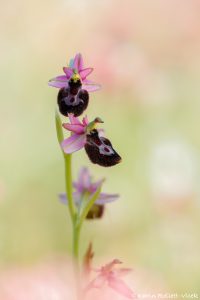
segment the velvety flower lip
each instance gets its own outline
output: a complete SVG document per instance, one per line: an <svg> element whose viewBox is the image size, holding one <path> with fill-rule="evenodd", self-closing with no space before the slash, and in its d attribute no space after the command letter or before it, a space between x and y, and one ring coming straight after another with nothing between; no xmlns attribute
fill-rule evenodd
<svg viewBox="0 0 200 300"><path fill-rule="evenodd" d="M60 88L64 88L68 87L68 83L72 76L78 74L81 80L82 86L82 88L90 92L96 91L100 89L100 85L95 83L94 82L87 79L88 76L92 73L93 69L94 68L88 67L84 68L84 65L82 56L79 52L78 54L76 54L74 58L70 60L69 66L65 67L63 67L64 75L60 75L50 80L49 79L48 85L53 87Z"/></svg>
<svg viewBox="0 0 200 300"><path fill-rule="evenodd" d="M86 138L86 142L84 146L86 152L89 158L92 163L97 164L104 167L110 167L115 165L121 162L121 160L122 160L120 156L115 150L112 145L112 144L109 139L106 138L100 134L99 130L94 129L87 134Z"/></svg>
<svg viewBox="0 0 200 300"><path fill-rule="evenodd" d="M114 260L100 268L100 269L95 270L98 274L96 278L91 281L88 285L86 289L86 293L87 292L94 288L99 289L104 288L102 287L106 285L109 286L109 287L125 297L130 299L134 299L137 297L124 281L120 278L122 277L131 271L131 269L127 268L116 268L117 266L118 265L123 263L117 259L114 259Z"/></svg>
<svg viewBox="0 0 200 300"><path fill-rule="evenodd" d="M87 90L82 89L82 85L80 79L75 80L77 79L74 75L69 81L68 83L68 87L61 88L58 93L57 98L57 103L61 114L68 117L69 113L73 113L76 117L81 115L87 108L89 103L89 94Z"/></svg>
<svg viewBox="0 0 200 300"><path fill-rule="evenodd" d="M104 179L98 180L100 181L94 182L92 181L92 177L89 172L88 168L84 167L80 169L80 170L78 178L78 181L73 183L74 188L74 192L73 195L76 206L79 207L84 196L85 195L87 195L88 199L88 201L91 199L94 194L103 183ZM95 204L102 206L106 204L114 201L118 199L120 195L116 194L112 194L100 193L100 194L96 201L95 200ZM65 204L67 204L68 201L65 193L60 193L59 196L61 202Z"/></svg>

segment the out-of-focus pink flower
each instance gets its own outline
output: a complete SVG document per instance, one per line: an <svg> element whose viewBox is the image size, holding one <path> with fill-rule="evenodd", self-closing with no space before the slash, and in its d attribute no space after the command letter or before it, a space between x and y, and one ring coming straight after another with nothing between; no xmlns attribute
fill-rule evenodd
<svg viewBox="0 0 200 300"><path fill-rule="evenodd" d="M76 206L79 207L82 203L82 201L90 201L90 200L98 189L100 188L104 180L104 179L100 180L96 182L92 182L92 178L90 174L88 169L85 167L81 169L79 175L78 181L73 183L75 190L73 196ZM87 218L91 219L98 218L102 217L104 210L104 205L111 202L115 201L120 196L117 194L112 194L100 193L94 205L88 215ZM60 193L59 197L61 201L62 202L66 204L68 201L65 193Z"/></svg>
<svg viewBox="0 0 200 300"><path fill-rule="evenodd" d="M96 84L90 80L86 78L92 73L93 69L93 68L90 67L84 68L82 55L79 53L73 58L75 59L71 59L68 67L63 67L63 72L64 70L65 75L60 75L50 80L48 84L53 87L60 88L68 87L68 82L72 77L77 75L79 79L80 79L82 84L82 88L88 91L88 92L92 92L97 90L100 89L100 85Z"/></svg>
<svg viewBox="0 0 200 300"><path fill-rule="evenodd" d="M90 282L86 288L86 293L92 289L94 288L99 289L103 288L106 284L112 289L116 291L118 293L122 295L127 298L132 299L136 298L136 296L133 292L121 278L121 277L125 275L131 271L131 269L125 268L116 268L116 265L123 263L117 259L115 259L99 269L96 270L98 273L97 277Z"/></svg>

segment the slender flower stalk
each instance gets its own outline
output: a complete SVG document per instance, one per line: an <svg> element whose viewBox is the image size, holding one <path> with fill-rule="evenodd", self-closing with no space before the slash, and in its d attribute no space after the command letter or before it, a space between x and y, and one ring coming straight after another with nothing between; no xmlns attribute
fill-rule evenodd
<svg viewBox="0 0 200 300"><path fill-rule="evenodd" d="M79 216L78 214L74 224L74 231L73 248L74 255L76 258L78 262L79 260L79 248L80 234L83 223L86 218L88 213L93 205L97 199L101 191L101 187L100 186L96 192L95 192L93 196L87 204L83 209L83 211Z"/></svg>
<svg viewBox="0 0 200 300"><path fill-rule="evenodd" d="M74 255L79 261L79 248L80 234L83 224L83 223L86 218L88 214L88 213L99 196L101 191L101 186L100 186L90 199L84 207L84 200L83 203L83 207L84 208L80 209L80 214L77 214L75 218L74 227L74 231L73 248Z"/></svg>
<svg viewBox="0 0 200 300"><path fill-rule="evenodd" d="M65 167L65 177L66 193L68 197L69 201L69 210L72 221L73 222L74 222L75 214L75 208L73 199L72 188L72 179L71 160L71 154L67 154L62 151L64 157ZM56 125L57 137L59 144L63 141L64 137L62 129L62 123L59 115L57 111L55 113L55 121Z"/></svg>
<svg viewBox="0 0 200 300"><path fill-rule="evenodd" d="M71 164L72 158L71 154L64 154L65 164L65 175L66 193L69 200L69 209L71 218L73 222L74 222L76 215L76 213L73 199L72 188L72 171Z"/></svg>
<svg viewBox="0 0 200 300"><path fill-rule="evenodd" d="M75 231L75 225L74 227L76 216L76 209L74 203L72 189L72 176L71 161L72 159L71 154L67 154L63 152L62 147L61 149L64 157L65 167L65 178L66 194L68 198L68 203L69 211L73 227L73 243L74 245L74 240L77 235ZM64 137L62 127L62 123L59 115L56 110L55 117L55 119L57 136L59 144L63 141ZM76 258L77 254L76 252L75 254L75 249L73 247L73 253Z"/></svg>

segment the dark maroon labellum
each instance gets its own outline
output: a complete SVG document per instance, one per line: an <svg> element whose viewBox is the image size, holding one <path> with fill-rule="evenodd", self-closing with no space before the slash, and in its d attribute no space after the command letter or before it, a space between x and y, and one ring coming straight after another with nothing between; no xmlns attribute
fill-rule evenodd
<svg viewBox="0 0 200 300"><path fill-rule="evenodd" d="M113 148L111 142L107 139L103 137L100 137L98 132L95 128L95 130L91 131L89 135L88 133L86 137L87 138L86 142L85 147L86 152L91 161L92 162L101 166L108 167L113 166L117 164L121 161L121 157L118 154Z"/></svg>
<svg viewBox="0 0 200 300"><path fill-rule="evenodd" d="M87 91L76 86L72 86L74 87L69 87L60 89L57 97L57 101L59 108L60 113L64 115L64 116L68 116L69 113L73 113L75 117L80 116L87 107L88 105L89 99L89 95Z"/></svg>
<svg viewBox="0 0 200 300"><path fill-rule="evenodd" d="M76 95L77 95L78 92L82 85L80 79L75 81L74 81L72 77L68 82L69 87L70 91L71 94Z"/></svg>
<svg viewBox="0 0 200 300"><path fill-rule="evenodd" d="M102 217L104 212L104 205L102 205L94 204L88 213L86 217L88 219L98 219Z"/></svg>

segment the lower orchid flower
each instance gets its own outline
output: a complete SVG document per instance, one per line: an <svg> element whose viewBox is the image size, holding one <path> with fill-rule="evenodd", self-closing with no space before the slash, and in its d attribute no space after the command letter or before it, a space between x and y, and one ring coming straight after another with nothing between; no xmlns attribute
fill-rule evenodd
<svg viewBox="0 0 200 300"><path fill-rule="evenodd" d="M97 130L96 127L97 123L104 123L100 118L97 118L93 121L89 123L87 117L83 118L82 123L75 117L71 114L69 114L69 118L71 123L63 123L63 127L73 133L70 137L62 141L61 146L64 152L68 154L72 153L81 149L84 147L88 156L93 163L96 164L107 167L115 165L121 161L121 158L118 153L114 150L110 141L104 137L100 136L100 130Z"/></svg>
<svg viewBox="0 0 200 300"><path fill-rule="evenodd" d="M114 259L114 260L100 268L100 269L95 270L98 274L96 278L91 281L87 286L85 290L85 293L89 292L92 288L101 289L106 285L108 286L115 291L120 294L127 298L132 299L136 298L136 296L133 292L128 286L121 278L122 277L131 271L131 269L125 268L116 268L116 266L122 263L122 262L117 259Z"/></svg>
<svg viewBox="0 0 200 300"><path fill-rule="evenodd" d="M84 200L88 202L96 192L101 186L103 183L104 179L100 180L96 182L92 182L92 178L87 168L82 168L79 174L78 181L73 183L75 190L73 194L74 202L75 200L75 205L79 208ZM97 199L92 207L88 213L86 217L88 219L92 219L101 218L103 214L104 210L104 205L111 202L115 201L120 196L117 194L112 194L100 193ZM61 193L59 196L61 202L66 204L68 201L65 193Z"/></svg>

